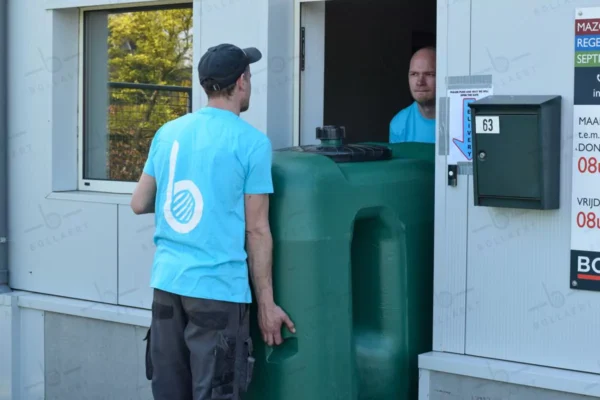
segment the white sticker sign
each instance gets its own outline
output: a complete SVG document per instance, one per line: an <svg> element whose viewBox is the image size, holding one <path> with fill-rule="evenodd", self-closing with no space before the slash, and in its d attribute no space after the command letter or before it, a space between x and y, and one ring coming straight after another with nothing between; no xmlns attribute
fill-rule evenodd
<svg viewBox="0 0 600 400"><path fill-rule="evenodd" d="M500 134L500 127L499 116L476 116L476 134Z"/></svg>
<svg viewBox="0 0 600 400"><path fill-rule="evenodd" d="M449 143L448 164L456 164L459 162L472 162L473 158L472 137L473 125L471 119L471 112L469 104L475 101L493 94L493 90L490 86L486 88L475 88L453 89L448 90L447 94L449 99L449 124L448 128L450 141Z"/></svg>
<svg viewBox="0 0 600 400"><path fill-rule="evenodd" d="M600 187L599 183L600 171L600 103L598 93L600 77L596 66L598 43L592 39L597 37L599 30L600 8L578 8L575 13L574 44L576 57L574 61L573 100L572 156L571 215L571 242L569 258L570 266L569 286L573 289L600 291Z"/></svg>

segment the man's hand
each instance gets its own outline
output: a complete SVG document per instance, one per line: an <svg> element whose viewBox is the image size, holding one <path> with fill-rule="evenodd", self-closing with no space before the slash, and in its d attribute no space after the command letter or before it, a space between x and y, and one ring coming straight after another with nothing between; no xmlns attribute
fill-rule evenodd
<svg viewBox="0 0 600 400"><path fill-rule="evenodd" d="M257 300L259 325L265 342L270 346L279 345L283 342L281 335L282 324L286 325L290 332L295 333L295 328L293 323L284 311L274 303L271 271L272 267L272 238L269 221L269 195L245 195L246 221L246 240L250 273L253 282Z"/></svg>
<svg viewBox="0 0 600 400"><path fill-rule="evenodd" d="M262 333L263 339L269 346L273 346L274 344L279 345L283 342L281 335L281 330L282 324L285 324L290 332L295 333L296 331L293 323L285 312L280 307L273 303L266 305L259 305L258 314L259 325Z"/></svg>

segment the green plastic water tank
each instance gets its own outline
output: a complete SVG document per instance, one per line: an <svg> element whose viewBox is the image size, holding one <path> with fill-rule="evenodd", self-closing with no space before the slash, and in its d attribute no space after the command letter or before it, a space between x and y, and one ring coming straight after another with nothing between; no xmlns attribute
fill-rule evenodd
<svg viewBox="0 0 600 400"><path fill-rule="evenodd" d="M377 400L418 399L418 354L432 350L434 204L434 144L375 144L343 145L344 128L324 127L316 131L322 145L287 148L274 152L272 167L275 193L271 197L270 220L274 243L273 280L275 300L290 316L296 325L296 335L282 329L286 342L270 348L263 342L256 319L256 303L253 304L251 326L256 360L252 384L245 400Z"/></svg>

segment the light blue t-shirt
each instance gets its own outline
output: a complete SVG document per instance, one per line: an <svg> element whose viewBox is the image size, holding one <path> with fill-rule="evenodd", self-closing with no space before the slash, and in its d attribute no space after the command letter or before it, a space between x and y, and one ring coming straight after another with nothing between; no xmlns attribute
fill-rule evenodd
<svg viewBox="0 0 600 400"><path fill-rule="evenodd" d="M156 231L154 237L156 248L151 277L150 287L185 296L250 304L252 300L248 278L247 255L245 249L245 207L244 194L268 194L273 192L271 169L272 147L268 137L230 111L210 107L206 107L167 123L160 128L153 139L143 172L156 178L157 188L155 208Z"/></svg>
<svg viewBox="0 0 600 400"><path fill-rule="evenodd" d="M394 116L390 123L389 134L389 143L410 142L435 143L435 119L427 119L422 116L418 108L418 104L414 101L411 105L402 110Z"/></svg>

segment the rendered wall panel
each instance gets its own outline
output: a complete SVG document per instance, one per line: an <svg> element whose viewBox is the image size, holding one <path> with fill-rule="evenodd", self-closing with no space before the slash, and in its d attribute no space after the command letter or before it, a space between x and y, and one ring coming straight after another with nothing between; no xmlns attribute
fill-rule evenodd
<svg viewBox="0 0 600 400"><path fill-rule="evenodd" d="M573 83L573 50L575 7L585 2L566 1L548 6L547 2L510 0L502 2L472 2L471 69L476 73L492 74L495 94L550 94L563 96L562 126L560 210L554 211L529 211L475 207L469 202L469 236L468 283L477 290L468 296L477 301L480 306L468 311L466 350L468 354L547 366L600 373L600 356L589 348L588 338L600 329L600 305L594 292L574 291L569 288L570 243Z"/></svg>
<svg viewBox="0 0 600 400"><path fill-rule="evenodd" d="M152 300L152 290L149 285L155 248L153 237L155 231L154 214L135 215L129 206L119 205L119 304L128 306L144 308L151 308Z"/></svg>
<svg viewBox="0 0 600 400"><path fill-rule="evenodd" d="M460 353L464 352L466 293L467 201L468 189L468 176L459 174L457 187L448 186L446 154L436 156L436 214L434 300L434 350ZM447 89L445 82L446 76L461 76L469 74L470 0L457 0L450 2L438 2L437 53L437 97L445 97ZM447 134L446 121L440 113L439 101L437 127ZM442 145L447 155L448 147L443 140L437 144L438 152Z"/></svg>
<svg viewBox="0 0 600 400"><path fill-rule="evenodd" d="M78 12L61 11L60 17L44 9L43 2L27 2L11 0L9 4L9 48L6 57L8 63L9 165L9 283L12 288L106 302L117 302L117 205L53 200L46 199L55 184L64 190L76 176L72 170L63 176L52 176L70 164L74 168L76 164L55 162L59 159L75 157L72 146L53 146L53 139L65 139L65 143L75 143L76 133L74 122L77 111L76 103L77 71L77 42ZM55 29L74 29L75 34L67 35L63 33L54 38ZM56 115L65 119L53 120Z"/></svg>

